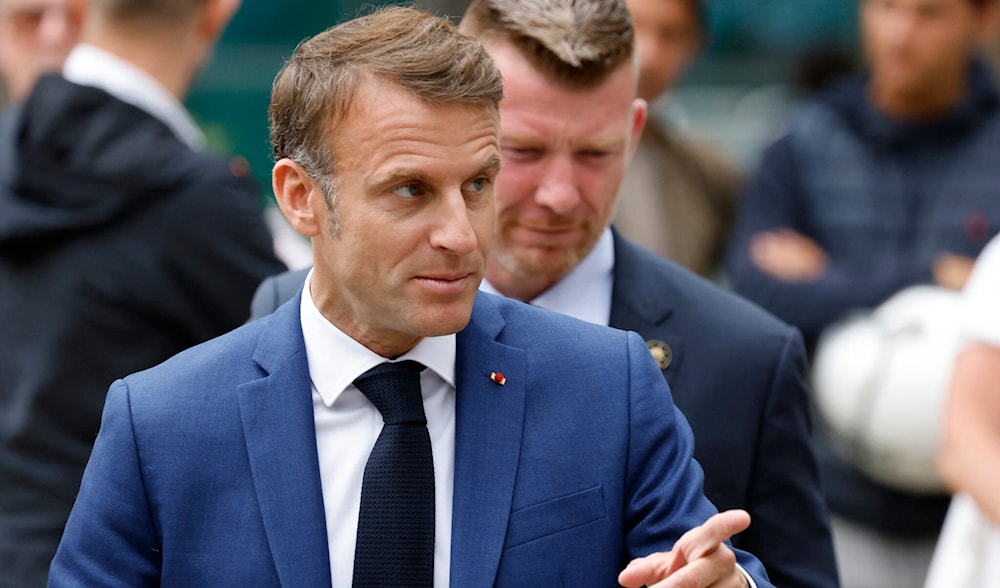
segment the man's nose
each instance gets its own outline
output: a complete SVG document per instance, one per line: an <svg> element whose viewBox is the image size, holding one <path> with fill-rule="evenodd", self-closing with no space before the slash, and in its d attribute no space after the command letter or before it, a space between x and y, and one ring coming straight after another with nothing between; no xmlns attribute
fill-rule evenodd
<svg viewBox="0 0 1000 588"><path fill-rule="evenodd" d="M75 31L68 8L60 6L50 6L43 8L38 30L38 38L45 47L70 46L75 40Z"/></svg>
<svg viewBox="0 0 1000 588"><path fill-rule="evenodd" d="M477 212L469 207L460 191L456 194L450 194L443 197L438 215L438 224L431 234L431 245L436 248L447 250L456 254L466 254L478 248L478 239L472 217Z"/></svg>
<svg viewBox="0 0 1000 588"><path fill-rule="evenodd" d="M565 214L570 212L579 204L581 197L577 184L572 161L565 159L559 159L551 163L536 192L535 199L538 205L546 207L558 214Z"/></svg>

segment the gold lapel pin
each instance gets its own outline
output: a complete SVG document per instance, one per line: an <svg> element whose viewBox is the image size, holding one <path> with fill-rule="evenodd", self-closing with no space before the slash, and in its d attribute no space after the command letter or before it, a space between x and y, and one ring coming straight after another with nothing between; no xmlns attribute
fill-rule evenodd
<svg viewBox="0 0 1000 588"><path fill-rule="evenodd" d="M502 373L498 372L491 372L489 377L491 381L501 386L505 385L506 381L506 377Z"/></svg>
<svg viewBox="0 0 1000 588"><path fill-rule="evenodd" d="M667 369L671 364L673 357L673 353L669 345L663 341L655 339L653 339L646 342L648 349L661 370Z"/></svg>

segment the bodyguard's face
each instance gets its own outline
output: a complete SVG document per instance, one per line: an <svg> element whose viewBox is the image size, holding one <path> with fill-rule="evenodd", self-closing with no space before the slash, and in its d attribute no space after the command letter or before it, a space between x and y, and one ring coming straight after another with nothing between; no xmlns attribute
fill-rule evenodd
<svg viewBox="0 0 1000 588"><path fill-rule="evenodd" d="M411 349L422 337L452 334L466 326L483 273L490 240L494 214L493 187L499 168L498 116L483 107L452 104L429 105L393 83L369 80L363 83L352 113L335 129L331 155L337 163L339 188L335 209L341 225L336 237L326 228L329 211L321 197L313 200L319 229L313 237L315 266L311 292L324 316L355 339L385 357L395 357Z"/></svg>
<svg viewBox="0 0 1000 588"><path fill-rule="evenodd" d="M645 118L645 102L635 98L635 64L627 62L600 85L591 89L574 89L555 84L541 74L511 45L495 41L488 48L504 78L504 98L500 104L501 140L504 168L497 181L497 216L494 243L486 277L503 294L528 301L565 276L587 256L612 218L618 189Z"/></svg>
<svg viewBox="0 0 1000 588"><path fill-rule="evenodd" d="M971 53L985 30L985 11L976 7L971 0L864 0L861 9L861 19L865 49L874 81L882 90L896 95L918 99L923 94L934 94L943 80L952 80L963 73Z"/></svg>

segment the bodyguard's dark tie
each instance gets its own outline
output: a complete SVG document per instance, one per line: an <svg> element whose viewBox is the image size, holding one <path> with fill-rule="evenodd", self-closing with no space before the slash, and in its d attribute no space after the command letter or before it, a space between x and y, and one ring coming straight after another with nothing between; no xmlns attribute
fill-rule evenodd
<svg viewBox="0 0 1000 588"><path fill-rule="evenodd" d="M434 532L434 480L432 451L421 394L419 376L425 366L413 360L394 363L383 363L364 373L354 381L355 386L372 402L382 415L385 423L370 455L364 472L354 565L353 588L420 587L429 588L433 586Z"/></svg>

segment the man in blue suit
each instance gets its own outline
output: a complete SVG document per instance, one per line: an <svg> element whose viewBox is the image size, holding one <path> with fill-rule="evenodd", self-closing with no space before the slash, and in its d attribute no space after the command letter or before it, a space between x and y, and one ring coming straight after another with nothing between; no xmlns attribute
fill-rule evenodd
<svg viewBox="0 0 1000 588"><path fill-rule="evenodd" d="M694 455L705 471L705 493L720 510L739 508L749 511L755 523L732 543L759 556L776 586L833 588L838 585L828 514L819 486L816 463L809 444L810 427L803 344L798 333L755 306L636 246L609 227L624 169L645 120L646 104L637 98L631 23L619 0L591 0L569 4L555 0L473 0L460 27L483 41L504 76L504 99L500 105L504 167L497 180L496 231L483 289L596 323L639 332L658 361L678 405L690 423L697 441ZM306 273L286 273L264 282L255 297L252 314L260 317L296 293Z"/></svg>
<svg viewBox="0 0 1000 588"><path fill-rule="evenodd" d="M420 417L405 417L430 440L425 449L433 454L430 549L363 573L408 572L414 560L426 557L433 565L416 586L641 586L771 586L759 561L725 543L751 521L742 510L718 514L703 494L691 436L641 338L479 292L494 223L493 188L500 166L498 102L502 94L500 74L483 47L442 19L408 8L388 8L331 29L301 45L275 81L271 107L274 191L282 211L299 232L312 238L315 265L299 295L275 313L111 385L97 442L50 575L50 586L358 586L355 558L372 557L360 540L370 482L368 458L393 425L363 384L363 375L395 362L397 371L419 362ZM400 526L383 530L385 540L408 531Z"/></svg>

